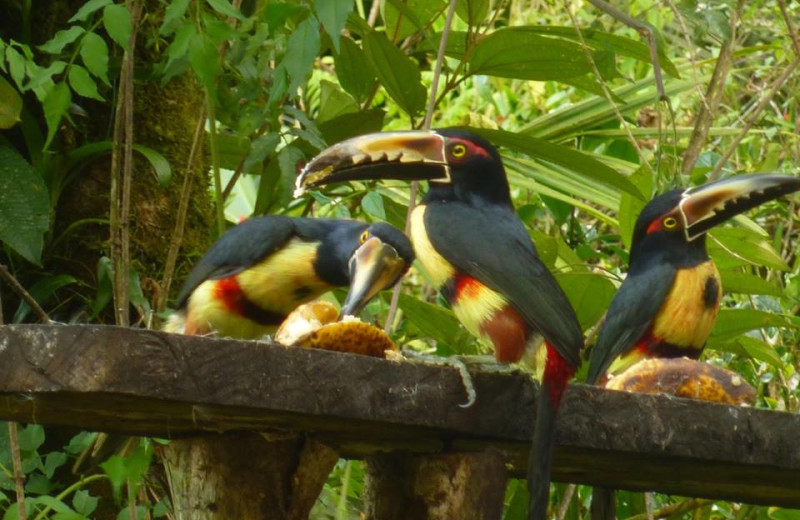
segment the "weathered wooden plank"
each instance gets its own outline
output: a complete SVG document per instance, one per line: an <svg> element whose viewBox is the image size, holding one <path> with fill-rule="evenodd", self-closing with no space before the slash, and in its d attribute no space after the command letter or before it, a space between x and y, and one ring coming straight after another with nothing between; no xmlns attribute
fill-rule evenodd
<svg viewBox="0 0 800 520"><path fill-rule="evenodd" d="M310 431L348 457L363 457L377 452L404 450L415 453L502 450L519 473L523 470L534 417L535 386L522 374L475 374L477 401L472 408L460 408L465 394L456 371L446 367L397 362L322 351L288 349L270 344L169 335L159 332L95 326L8 326L0 328L0 418L169 437L183 436L202 431L263 430ZM558 480L800 508L800 451L797 447L800 415L734 407L657 396L637 395L574 385L570 386L559 422L554 474Z"/></svg>

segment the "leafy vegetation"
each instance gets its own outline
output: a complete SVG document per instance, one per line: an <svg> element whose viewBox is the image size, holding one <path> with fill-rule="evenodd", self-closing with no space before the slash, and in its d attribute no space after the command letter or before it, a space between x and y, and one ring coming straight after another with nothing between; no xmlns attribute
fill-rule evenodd
<svg viewBox="0 0 800 520"><path fill-rule="evenodd" d="M588 335L592 335L626 270L633 221L653 193L741 172L772 171L796 174L800 159L798 79L800 5L782 0L703 2L684 0L615 2L655 28L668 102L659 103L647 46L638 34L581 1L457 0L438 90L431 92L437 51L445 31L446 1L385 0L375 5L361 0L172 0L168 1L60 0L35 10L29 0L0 0L9 17L0 24L0 259L49 315L62 321L121 322L109 305L115 297L136 313L139 326L156 326L175 273L179 277L227 225L251 214L277 213L384 220L403 228L409 200L406 186L354 184L292 200L292 186L298 167L322 148L353 135L422 126L429 97L434 97L433 126L471 126L502 148L516 206L543 258L569 296ZM741 373L758 391L758 407L800 412L800 316L800 272L797 199L768 204L711 233L709 249L722 274L726 297L704 358ZM147 442L130 458L113 457L90 475L74 476L67 469L90 440L87 433L67 437L35 425L18 430L28 519L169 517L167 493L143 477L154 450ZM394 333L396 341L445 355L477 352L480 348L433 291L422 272L414 269L403 283ZM364 473L359 462L340 462L314 510L314 518L358 518ZM797 511L715 502L687 502L695 518L793 519ZM0 430L0 509L3 520L18 519L11 445L5 427ZM586 518L590 489L557 485L552 497L553 510L571 519ZM32 322L37 317L17 295L2 291L5 321ZM513 482L508 491L506 519L524 518L525 488ZM127 189L132 230L116 245L114 203L123 209ZM645 512L642 494L619 493L620 519ZM386 293L368 306L365 316L382 321L390 304ZM125 159L124 110L133 112L131 159ZM116 164L130 164L134 180L118 192L113 171L125 171ZM684 500L678 497L655 496L656 510ZM126 74L126 58L135 62Z"/></svg>

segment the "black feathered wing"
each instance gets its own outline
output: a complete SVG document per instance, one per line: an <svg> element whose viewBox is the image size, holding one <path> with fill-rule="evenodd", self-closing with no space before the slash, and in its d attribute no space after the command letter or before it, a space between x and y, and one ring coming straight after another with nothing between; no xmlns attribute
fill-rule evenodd
<svg viewBox="0 0 800 520"><path fill-rule="evenodd" d="M580 364L579 353L583 343L582 331L568 299L550 272L538 257L530 236L521 221L509 207L474 206L456 202L438 202L427 205L424 221L428 237L435 250L460 272L476 279L486 286L504 296L515 308L529 325L544 337L568 363L576 367Z"/></svg>
<svg viewBox="0 0 800 520"><path fill-rule="evenodd" d="M666 261L652 263L637 271L632 271L623 283L612 301L604 324L591 354L587 378L587 383L593 384L598 381L617 357L631 349L641 339L653 322L673 283L676 275L676 269Z"/></svg>
<svg viewBox="0 0 800 520"><path fill-rule="evenodd" d="M177 299L177 309L185 306L190 295L198 286L207 280L225 278L236 274L264 259L285 245L295 233L295 225L292 218L280 216L265 216L248 219L227 231L219 238L193 268L182 287Z"/></svg>

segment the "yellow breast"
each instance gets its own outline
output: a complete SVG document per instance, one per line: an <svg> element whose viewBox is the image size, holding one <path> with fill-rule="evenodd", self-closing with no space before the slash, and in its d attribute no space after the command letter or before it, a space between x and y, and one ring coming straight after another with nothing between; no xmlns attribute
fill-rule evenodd
<svg viewBox="0 0 800 520"><path fill-rule="evenodd" d="M719 310L722 293L719 273L713 262L710 260L695 267L678 270L673 285L659 311L653 325L653 336L673 345L698 349L703 347L713 327Z"/></svg>
<svg viewBox="0 0 800 520"><path fill-rule="evenodd" d="M429 240L424 223L424 217L426 209L426 205L419 205L412 211L410 233L416 256L431 281L437 288L441 288L444 283L455 275L455 268L437 252Z"/></svg>

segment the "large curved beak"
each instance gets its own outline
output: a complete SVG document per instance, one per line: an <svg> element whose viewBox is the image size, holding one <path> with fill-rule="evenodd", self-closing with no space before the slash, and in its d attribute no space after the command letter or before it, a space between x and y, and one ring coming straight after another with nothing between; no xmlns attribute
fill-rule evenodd
<svg viewBox="0 0 800 520"><path fill-rule="evenodd" d="M683 222L687 240L693 240L717 225L739 214L763 203L800 189L800 178L777 174L749 174L721 180L686 190L678 206Z"/></svg>
<svg viewBox="0 0 800 520"><path fill-rule="evenodd" d="M357 315L372 298L379 292L393 285L402 275L408 267L406 263L392 246L373 236L357 249L350 260L350 287L341 311L341 316L352 315Z"/></svg>
<svg viewBox="0 0 800 520"><path fill-rule="evenodd" d="M420 180L445 179L449 178L449 169L445 159L445 137L431 131L406 131L368 134L346 140L324 150L308 163L296 180L295 196L301 195L307 188L341 181L381 179Z"/></svg>

